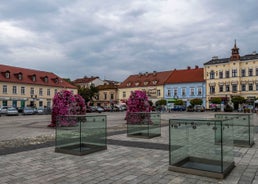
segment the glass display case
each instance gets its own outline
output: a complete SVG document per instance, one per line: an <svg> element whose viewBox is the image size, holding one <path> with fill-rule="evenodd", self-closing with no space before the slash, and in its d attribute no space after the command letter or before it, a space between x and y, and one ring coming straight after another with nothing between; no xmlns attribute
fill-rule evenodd
<svg viewBox="0 0 258 184"><path fill-rule="evenodd" d="M71 154L76 155L83 155L91 153L98 151L107 149L107 142L106 138L107 136L106 115L87 116L85 115L73 115L69 116L59 116L57 121L55 141L55 151L58 152Z"/></svg>
<svg viewBox="0 0 258 184"><path fill-rule="evenodd" d="M233 127L231 119L169 119L169 170L179 172L204 176L209 177L218 178L222 179L234 168L233 145ZM221 135L221 140L218 142L215 141L215 135L216 131L220 131Z"/></svg>
<svg viewBox="0 0 258 184"><path fill-rule="evenodd" d="M151 138L156 137L161 135L161 118L160 113L154 112L132 112L134 113L129 113L127 117L127 136L131 136L143 138Z"/></svg>
<svg viewBox="0 0 258 184"><path fill-rule="evenodd" d="M237 113L239 114L233 113L223 113L218 114L215 114L215 118L223 119L228 118L233 118L233 138L234 144L235 146L250 147L254 144L254 132L253 115L251 114L245 114ZM217 132L215 136L215 140L220 141L220 132Z"/></svg>

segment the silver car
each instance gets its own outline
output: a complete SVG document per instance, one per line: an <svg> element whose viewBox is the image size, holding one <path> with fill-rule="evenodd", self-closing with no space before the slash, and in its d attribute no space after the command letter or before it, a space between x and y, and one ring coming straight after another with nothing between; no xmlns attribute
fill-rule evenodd
<svg viewBox="0 0 258 184"><path fill-rule="evenodd" d="M13 116L18 116L19 114L17 109L13 107L9 107L8 109L7 107L6 115L8 116L15 115Z"/></svg>

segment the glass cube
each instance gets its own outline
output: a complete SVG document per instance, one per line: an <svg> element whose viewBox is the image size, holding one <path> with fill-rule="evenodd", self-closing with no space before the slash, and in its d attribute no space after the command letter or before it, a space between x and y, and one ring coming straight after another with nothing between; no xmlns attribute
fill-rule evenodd
<svg viewBox="0 0 258 184"><path fill-rule="evenodd" d="M87 116L85 115L72 115L70 116L59 116L56 128L55 151L58 152L71 154L76 155L83 155L91 153L98 151L107 149L107 142L106 138L107 136L106 115Z"/></svg>
<svg viewBox="0 0 258 184"><path fill-rule="evenodd" d="M132 112L134 113L129 113L127 117L127 136L131 136L143 138L151 138L156 137L161 135L161 118L160 113L152 112Z"/></svg>
<svg viewBox="0 0 258 184"><path fill-rule="evenodd" d="M191 174L199 175L208 177L219 178L223 178L234 168L233 145L233 127L231 119L169 119L169 170ZM219 142L215 142L215 135L216 131L220 131L222 140Z"/></svg>
<svg viewBox="0 0 258 184"><path fill-rule="evenodd" d="M237 113L239 114L229 113L222 113L220 114L215 114L215 118L223 119L228 118L233 118L233 138L234 144L235 146L252 147L252 146L254 143L254 133L253 115L251 114L245 114ZM220 132L217 132L215 139L219 141L220 139Z"/></svg>

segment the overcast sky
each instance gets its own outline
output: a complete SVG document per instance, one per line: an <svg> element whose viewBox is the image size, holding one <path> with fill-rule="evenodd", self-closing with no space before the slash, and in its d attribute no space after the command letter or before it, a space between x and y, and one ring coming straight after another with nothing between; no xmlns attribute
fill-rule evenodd
<svg viewBox="0 0 258 184"><path fill-rule="evenodd" d="M207 62L214 56L221 58L230 57L235 38L240 49L240 55L245 55L258 50L258 0L252 0L133 0L1 0L0 5L0 63L9 65L53 72L61 77L75 79L85 76L98 76L103 79L123 81L130 75L142 72L163 71L178 69L184 69L188 66L194 67L196 65L203 67L203 63Z"/></svg>

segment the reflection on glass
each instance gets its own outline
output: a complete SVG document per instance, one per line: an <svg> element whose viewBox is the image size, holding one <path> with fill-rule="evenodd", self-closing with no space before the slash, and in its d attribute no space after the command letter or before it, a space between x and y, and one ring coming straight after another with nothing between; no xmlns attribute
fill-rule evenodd
<svg viewBox="0 0 258 184"><path fill-rule="evenodd" d="M132 113L129 113L127 117L127 134L128 136L132 136L146 138L151 138L162 135L161 134L161 122L160 113L152 112L136 112Z"/></svg>
<svg viewBox="0 0 258 184"><path fill-rule="evenodd" d="M208 177L223 178L232 170L234 166L233 149L233 128L232 123L230 119L225 120L215 119L169 119L169 164L170 162L169 170L194 174L208 176ZM214 138L216 131L221 131L221 138L220 142L216 142Z"/></svg>
<svg viewBox="0 0 258 184"><path fill-rule="evenodd" d="M76 116L72 115L73 116L59 116L56 129L56 138L55 151L58 152L67 153L77 155L83 155L98 151L100 150L107 149L106 136L107 136L106 127L106 115L88 116L80 115ZM61 126L65 124L67 126Z"/></svg>
<svg viewBox="0 0 258 184"><path fill-rule="evenodd" d="M222 114L215 114L215 118L223 119L232 118L233 118L233 135L234 145L237 146L244 146L251 147L254 143L254 132L253 115L251 114L242 114L240 113L236 114L230 113L225 114L220 113ZM220 139L220 135L219 131L216 135L215 139L219 141Z"/></svg>

